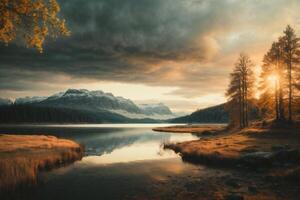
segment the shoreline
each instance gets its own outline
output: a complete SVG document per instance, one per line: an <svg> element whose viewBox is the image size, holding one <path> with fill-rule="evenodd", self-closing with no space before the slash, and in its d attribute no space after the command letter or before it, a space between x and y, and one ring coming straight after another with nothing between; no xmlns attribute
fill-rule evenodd
<svg viewBox="0 0 300 200"><path fill-rule="evenodd" d="M180 155L183 162L210 167L214 169L225 170L231 174L220 179L214 176L210 179L216 179L218 184L223 185L223 190L220 194L220 199L266 199L270 200L281 199L293 199L300 195L300 189L298 183L300 180L300 129L297 124L293 127L288 129L284 128L278 128L250 127L242 130L230 131L221 131L215 134L208 135L197 140L176 143L164 144L164 149L169 149ZM207 184L213 183L209 180Z"/></svg>
<svg viewBox="0 0 300 200"><path fill-rule="evenodd" d="M160 132L183 133L188 133L200 135L212 135L217 134L224 131L226 126L224 125L214 124L210 124L212 125L179 125L163 127L157 127L152 129L153 131Z"/></svg>
<svg viewBox="0 0 300 200"><path fill-rule="evenodd" d="M276 129L252 127L238 131L231 131L224 128L217 128L208 126L204 127L198 127L179 126L175 127L165 127L152 129L155 131L161 131L179 133L195 133L198 135L207 137L202 137L198 140L189 141L177 143L164 144L164 148L173 150L181 156L184 161L201 164L210 165L235 166L244 166L249 168L258 164L267 167L278 165L282 161L290 163L291 162L300 163L300 144L298 144L300 137L297 133L300 132L299 128L297 129Z"/></svg>
<svg viewBox="0 0 300 200"><path fill-rule="evenodd" d="M83 156L84 150L82 146L73 141L65 139L59 139L53 136L37 135L10 135L0 134L0 193L12 192L19 188L34 186L37 182L38 176L40 172L50 170L65 165L69 164L81 159Z"/></svg>

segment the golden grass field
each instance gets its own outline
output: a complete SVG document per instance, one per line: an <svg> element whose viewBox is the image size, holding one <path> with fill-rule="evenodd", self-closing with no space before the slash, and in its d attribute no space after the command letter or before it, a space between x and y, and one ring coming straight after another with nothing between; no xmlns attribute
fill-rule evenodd
<svg viewBox="0 0 300 200"><path fill-rule="evenodd" d="M59 139L53 136L22 135L8 135L0 134L0 190L13 190L18 187L34 185L37 181L38 171L47 170L81 159L83 155L83 150L82 146L70 140L63 139Z"/></svg>

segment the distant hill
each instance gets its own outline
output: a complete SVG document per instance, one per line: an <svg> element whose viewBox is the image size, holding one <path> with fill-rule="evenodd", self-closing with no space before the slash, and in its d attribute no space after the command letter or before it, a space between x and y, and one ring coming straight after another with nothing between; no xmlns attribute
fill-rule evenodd
<svg viewBox="0 0 300 200"><path fill-rule="evenodd" d="M225 110L225 104L221 104L219 105L210 107L203 109L198 110L189 115L188 115L181 117L175 118L168 121L171 123L227 123L229 119L228 114Z"/></svg>

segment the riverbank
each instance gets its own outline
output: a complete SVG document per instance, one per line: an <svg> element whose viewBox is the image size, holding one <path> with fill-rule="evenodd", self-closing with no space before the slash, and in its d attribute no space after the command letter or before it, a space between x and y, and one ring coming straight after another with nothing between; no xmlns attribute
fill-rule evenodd
<svg viewBox="0 0 300 200"><path fill-rule="evenodd" d="M231 133L225 132L218 134L216 134L212 137L207 137L194 141L190 141L174 144L166 144L165 147L173 150L181 155L184 160L197 163L212 165L232 166L239 167L243 166L249 168L258 166L263 167L276 166L283 162L285 163L291 163L298 162L300 158L300 137L298 128L282 129L275 129L251 127L243 130Z"/></svg>
<svg viewBox="0 0 300 200"><path fill-rule="evenodd" d="M53 136L29 135L10 135L0 134L0 194L3 193L12 191L16 189L30 186L36 184L39 171L49 170L81 159L84 151L82 146L70 140L63 139L59 139Z"/></svg>
<svg viewBox="0 0 300 200"><path fill-rule="evenodd" d="M163 148L171 149L178 153L182 158L183 161L196 164L199 164L228 172L229 176L223 176L220 178L214 174L210 180L204 181L202 185L216 185L223 190L216 192L221 196L217 199L274 199L296 199L300 194L300 187L298 183L300 179L300 130L298 122L291 127L279 128L258 126L254 126L238 131L221 131L214 134L202 137L198 140L184 142L172 144L165 144Z"/></svg>
<svg viewBox="0 0 300 200"><path fill-rule="evenodd" d="M165 132L182 133L189 133L201 135L204 134L208 135L218 133L224 130L225 129L225 125L217 125L211 124L213 125L180 125L164 127L158 127L151 129L154 131L161 132Z"/></svg>

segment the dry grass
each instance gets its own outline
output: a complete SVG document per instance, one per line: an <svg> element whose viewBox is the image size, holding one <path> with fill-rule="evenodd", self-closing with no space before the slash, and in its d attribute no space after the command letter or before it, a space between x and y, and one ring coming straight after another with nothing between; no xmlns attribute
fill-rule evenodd
<svg viewBox="0 0 300 200"><path fill-rule="evenodd" d="M218 170L216 174L205 178L201 177L192 185L194 189L184 192L183 190L182 194L192 194L200 197L192 199L217 199L221 200L228 199L263 200L294 199L299 198L300 164L300 123L287 127L259 126L255 125L249 128L242 130L226 130L211 134L196 140L172 144L165 144L165 148L169 148L179 153L184 161L212 166ZM185 196L180 199L190 199ZM223 170L225 166L227 170Z"/></svg>
<svg viewBox="0 0 300 200"><path fill-rule="evenodd" d="M205 125L207 126L199 125L180 125L176 126L162 127L153 128L154 131L162 132L166 132L183 133L193 133L197 134L208 133L212 133L212 134L224 129L225 126L221 125Z"/></svg>
<svg viewBox="0 0 300 200"><path fill-rule="evenodd" d="M21 135L0 135L0 190L12 190L17 188L17 187L34 185L36 183L38 172L42 170L48 170L74 161L82 158L83 152L83 148L78 144L70 140L61 139L51 136L37 136L29 135L31 136Z"/></svg>
<svg viewBox="0 0 300 200"><path fill-rule="evenodd" d="M294 156L296 160L299 153L296 152L300 150L300 136L298 128L288 129L267 129L251 127L251 128L245 129L239 132L229 133L224 132L221 134L216 134L210 137L205 137L195 141L190 141L174 144L169 144L165 145L165 148L169 148L180 153L182 157L188 161L207 164L226 165L236 165L245 161L245 155L246 156L252 153L259 153L260 155L246 158L251 162L270 162L261 155L270 153L271 157L276 159L276 147L285 147L295 150L286 155L287 159L294 159L290 156ZM248 159L256 159L251 161Z"/></svg>

